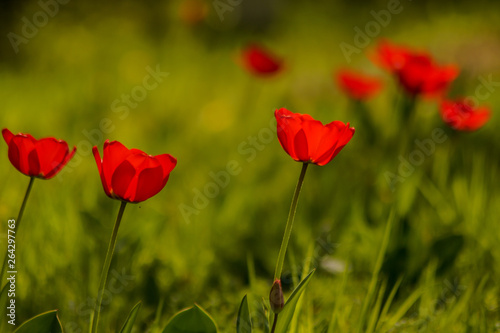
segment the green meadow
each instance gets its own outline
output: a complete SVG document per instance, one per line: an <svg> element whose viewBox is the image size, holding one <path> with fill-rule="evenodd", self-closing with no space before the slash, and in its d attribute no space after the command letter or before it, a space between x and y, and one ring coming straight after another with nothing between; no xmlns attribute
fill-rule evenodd
<svg viewBox="0 0 500 333"><path fill-rule="evenodd" d="M0 127L41 137L59 137L78 149L75 156L54 179L35 181L16 240L16 326L40 313L57 309L65 333L87 332L106 250L120 203L105 196L91 149L109 139L154 155L168 153L179 159L163 191L142 203L126 205L101 313L100 332L118 332L135 303L143 302L132 332L161 332L174 313L197 304L213 317L219 332L236 332L236 319L241 299L247 294L255 332L265 332L265 309L292 196L302 166L284 152L277 138L274 111L279 108L310 115L326 124L337 119L356 127L355 136L327 166L309 166L300 198L282 276L285 299L312 268L317 268L298 305L288 332L500 332L500 138L498 110L500 103L500 13L495 2L426 2L400 0L400 10L381 24L374 16L393 5L385 1L358 3L289 1L198 1L60 2L56 13L29 38L23 37L24 18L31 22L42 8L38 2L26 1L12 6L3 24L0 69ZM415 110L406 122L400 114L405 97L393 78L368 59L381 38L429 53L441 64L456 64L461 71L448 93L450 97L469 96L492 108L492 116L483 128L473 132L453 132L441 119L437 100L417 98ZM16 217L30 179L11 166L3 139L0 148L0 251L7 249L7 220ZM380 77L385 82L381 93L362 104L353 104L338 87L333 74L340 68L349 68ZM252 75L240 65L240 51L251 42L260 43L284 60L284 70L269 79ZM2 332L12 332L4 314L0 321ZM12 32L24 39L17 44L6 36ZM366 24L380 27L366 35Z"/></svg>

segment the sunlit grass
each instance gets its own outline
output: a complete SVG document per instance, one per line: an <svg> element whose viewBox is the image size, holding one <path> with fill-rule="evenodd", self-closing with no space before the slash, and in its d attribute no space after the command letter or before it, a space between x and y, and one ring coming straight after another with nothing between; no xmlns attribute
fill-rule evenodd
<svg viewBox="0 0 500 333"><path fill-rule="evenodd" d="M170 153L180 161L164 190L148 201L128 207L121 227L112 268L130 277L103 310L101 320L112 333L120 328L129 310L141 299L144 303L138 318L137 332L144 332L153 323L160 303L159 327L163 327L174 313L197 302L214 317L221 332L234 332L236 313L242 297L249 292L255 302L268 295L293 186L301 166L284 154L276 138L250 153L241 153L238 147L270 126L275 108L286 107L294 112L309 113L325 122L337 119L351 123L358 130L352 141L331 164L324 167L311 166L301 196L284 273L296 273L310 263L319 268L305 292L295 332L355 332L363 321L375 331L458 331L491 332L499 330L500 258L498 217L500 213L499 137L496 110L500 102L497 90L484 102L493 107L493 118L481 131L450 137L392 193L382 174L398 170L397 142L402 131L394 117L395 88L391 78L371 64L362 53L347 64L338 46L341 41L352 42L354 25L365 24L371 8L350 18L316 6L282 7L268 33L261 35L245 31L187 27L175 16L177 3L159 6L166 21L156 26L149 21L151 13L136 4L79 15L77 3L70 3L20 51L20 68L1 67L2 127L40 137L55 136L80 147L80 153L59 178L35 183L25 214L18 241L18 317L21 321L47 310L58 309L66 332L86 332L91 307L113 221L120 205L104 195L93 156L84 148L101 142L89 140L82 131L98 131L102 118L109 118L115 128L102 136L154 154ZM464 70L451 91L458 95L474 95L479 75L500 80L498 60L492 67L470 67L470 58L459 58L449 50L474 43L481 34L487 37L492 28L490 19L479 20L477 13L455 15L431 12L429 24L414 24L422 14L400 13L380 36L431 50L441 61L460 62ZM335 88L332 71L347 65L386 77L387 92L366 103L380 137L375 147L362 139L362 129L346 98ZM275 78L261 80L249 77L236 63L237 49L247 41L260 40L286 59L286 72ZM1 249L4 245L5 220L16 215L29 179L12 168L2 143L0 163ZM232 159L242 168L219 193L187 221L179 209L180 204L194 206L195 191L213 181L209 173L222 171ZM158 66L170 74L123 118L112 110L112 102L142 83L147 68ZM391 208L396 214L386 253L395 254L401 244L403 219L408 219L403 270L388 278L389 264L372 278ZM427 138L435 127L443 128L434 103L424 100L418 105L414 132L419 139ZM347 272L326 270L325 259L346 266ZM388 308L381 298L389 296L396 280L400 284ZM463 246L447 242L448 235L461 238ZM471 33L450 41L450 33L467 31ZM249 278L248 265L254 267L255 275ZM307 253L313 247L313 262ZM158 37L148 33L158 29Z"/></svg>

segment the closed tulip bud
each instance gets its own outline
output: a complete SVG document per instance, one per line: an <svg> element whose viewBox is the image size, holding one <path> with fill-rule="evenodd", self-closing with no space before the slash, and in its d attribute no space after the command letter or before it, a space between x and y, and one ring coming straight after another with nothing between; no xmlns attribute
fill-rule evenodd
<svg viewBox="0 0 500 333"><path fill-rule="evenodd" d="M284 298L282 289L281 282L278 278L274 282L270 292L269 301L270 299L270 304L272 311L276 314L280 313L282 310L284 306Z"/></svg>

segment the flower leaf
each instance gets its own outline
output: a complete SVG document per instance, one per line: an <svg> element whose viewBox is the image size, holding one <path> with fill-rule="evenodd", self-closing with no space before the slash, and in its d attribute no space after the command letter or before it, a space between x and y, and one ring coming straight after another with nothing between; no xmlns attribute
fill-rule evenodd
<svg viewBox="0 0 500 333"><path fill-rule="evenodd" d="M1 308L0 313L2 320L0 320L0 332L8 331L7 330L7 321L11 319L8 317L6 317L7 311L6 307L3 306L7 304L8 288L9 284L7 283L3 288L0 293L0 305L2 305L2 309ZM6 318L6 320L3 319Z"/></svg>
<svg viewBox="0 0 500 333"><path fill-rule="evenodd" d="M183 310L179 312L172 318L163 331L163 333L217 333L217 329L215 324L213 320L202 308L195 304L193 307Z"/></svg>
<svg viewBox="0 0 500 333"><path fill-rule="evenodd" d="M38 315L28 320L21 325L14 333L61 333L63 332L61 324L57 315L57 310L53 310Z"/></svg>
<svg viewBox="0 0 500 333"><path fill-rule="evenodd" d="M120 333L129 333L131 332L136 319L140 308L142 303L139 301L133 308L129 314L121 330L120 329Z"/></svg>
<svg viewBox="0 0 500 333"><path fill-rule="evenodd" d="M252 325L250 313L248 304L247 295L245 295L242 300L238 313L236 328L237 328L237 333L251 333L252 331Z"/></svg>

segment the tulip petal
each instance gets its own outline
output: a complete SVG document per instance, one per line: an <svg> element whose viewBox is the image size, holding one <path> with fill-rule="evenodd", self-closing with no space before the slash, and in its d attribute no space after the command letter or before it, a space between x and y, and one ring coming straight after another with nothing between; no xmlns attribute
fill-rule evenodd
<svg viewBox="0 0 500 333"><path fill-rule="evenodd" d="M280 144L287 154L291 156L292 154L289 149L291 146L289 139L290 140L286 132L286 129L283 127L278 123L277 128L277 134Z"/></svg>
<svg viewBox="0 0 500 333"><path fill-rule="evenodd" d="M138 202L146 200L155 195L162 190L168 179L168 175L164 183L163 174L163 169L161 165L156 166L158 167L153 168L149 168L142 170L139 174L137 182L137 187L135 193L134 201Z"/></svg>
<svg viewBox="0 0 500 333"><path fill-rule="evenodd" d="M146 168L153 167L157 167L159 164L159 162L151 156L138 149L130 149L130 153L126 158L126 160L132 164L132 165L138 172Z"/></svg>
<svg viewBox="0 0 500 333"><path fill-rule="evenodd" d="M114 191L112 184L112 178L114 173L116 169L131 153L124 145L117 141L112 141L106 140L104 143L102 163L102 176L103 180L107 185L110 191L110 193Z"/></svg>
<svg viewBox="0 0 500 333"><path fill-rule="evenodd" d="M308 152L307 161L312 161L313 163L322 151L335 144L335 141L324 141L323 138L330 132L328 128L323 125L320 121L314 120L307 120L302 122L302 127L305 134L308 147ZM305 161L302 158L301 161Z"/></svg>
<svg viewBox="0 0 500 333"><path fill-rule="evenodd" d="M103 174L102 167L102 160L99 153L97 146L94 146L92 150L97 166L98 170L105 193L110 197L111 197L111 191L110 186L106 181Z"/></svg>
<svg viewBox="0 0 500 333"><path fill-rule="evenodd" d="M59 167L57 170L53 170L53 173L50 173L45 177L49 178L53 177L57 172L69 162L76 152L76 146L74 146L71 152L67 153L64 158Z"/></svg>
<svg viewBox="0 0 500 333"><path fill-rule="evenodd" d="M449 84L457 77L459 73L459 69L455 66L451 66L441 67L433 66L432 70L426 70L427 75L422 86L422 93L426 95L427 97L440 96L444 94L448 88Z"/></svg>
<svg viewBox="0 0 500 333"><path fill-rule="evenodd" d="M39 176L41 172L40 165L40 159L38 153L36 149L33 149L28 155L28 162L29 168L28 173L29 171L29 176Z"/></svg>
<svg viewBox="0 0 500 333"><path fill-rule="evenodd" d="M11 140L14 136L14 135L11 131L6 128L5 127L2 131L2 134L5 141L7 145L9 145Z"/></svg>
<svg viewBox="0 0 500 333"><path fill-rule="evenodd" d="M468 127L470 130L474 130L478 129L484 125L490 118L491 114L490 110L487 108L482 108L475 110L469 121Z"/></svg>
<svg viewBox="0 0 500 333"><path fill-rule="evenodd" d="M35 149L38 155L39 165L40 171L36 174L46 179L53 177L64 165L63 163L69 151L67 143L61 140L57 140L53 138L46 138L38 141L35 146Z"/></svg>
<svg viewBox="0 0 500 333"><path fill-rule="evenodd" d="M288 122L287 122L286 118L290 112L283 108L275 110L275 117L277 121L277 135L280 143L285 152L291 156L292 156L293 152L292 147L291 135L287 132L289 127L287 126Z"/></svg>
<svg viewBox="0 0 500 333"><path fill-rule="evenodd" d="M25 169L21 169L20 164L20 152L16 144L10 144L9 147L8 152L8 156L9 160L14 167L19 171L24 174L28 175L28 171L25 167Z"/></svg>
<svg viewBox="0 0 500 333"><path fill-rule="evenodd" d="M136 170L133 166L129 161L123 161L115 170L112 176L111 181L111 196L115 198L121 199L132 202L134 201L134 193L137 183L136 176ZM129 190L132 189L132 191Z"/></svg>
<svg viewBox="0 0 500 333"><path fill-rule="evenodd" d="M13 137L10 142L9 149L9 158L12 164L21 172L26 175L30 176L34 175L30 171L30 163L28 159L29 154L35 149L35 144L36 140L30 135L19 134ZM15 145L16 149L12 149Z"/></svg>
<svg viewBox="0 0 500 333"><path fill-rule="evenodd" d="M168 154L162 154L154 157L160 164L162 166L163 172L163 186L165 185L168 179L170 173L175 167L177 163L177 159L174 157Z"/></svg>
<svg viewBox="0 0 500 333"><path fill-rule="evenodd" d="M294 156L291 156L296 160L304 162L308 162L310 160L308 139L303 129L300 129L296 135L295 134L293 146L294 148Z"/></svg>
<svg viewBox="0 0 500 333"><path fill-rule="evenodd" d="M277 120L277 133L280 143L285 151L296 161L301 161L296 150L297 149L301 149L302 154L307 148L307 140L303 140L305 136L301 135L298 140L303 142L297 141L297 136L299 131L303 130L303 123L311 120L315 121L311 116L293 113L284 108L282 108L275 111L275 116ZM307 160L303 162L309 161Z"/></svg>
<svg viewBox="0 0 500 333"><path fill-rule="evenodd" d="M337 155L351 139L355 133L355 129L351 127L350 128L348 123L339 139L338 143L333 154L332 153L331 159L335 158Z"/></svg>
<svg viewBox="0 0 500 333"><path fill-rule="evenodd" d="M142 151L137 149L131 149L130 154L125 161L128 171L128 166L129 164L134 171L133 176L129 179L130 174L125 173L124 177L121 181L129 183L126 192L122 193L117 191L116 194L128 201L133 202L137 202L144 201L158 192L163 186L163 172L160 163L153 157L148 155ZM156 168L159 170L158 179L154 182L157 184L139 184L139 175L145 170ZM122 171L122 164L116 169L115 174ZM157 186L161 186L155 193L149 193L149 191L154 191ZM151 180L151 178L147 178L147 180Z"/></svg>
<svg viewBox="0 0 500 333"><path fill-rule="evenodd" d="M343 122L339 121L335 121L330 123L325 126L326 131L324 133L318 146L319 147L315 155L313 162L321 166L326 164L332 160L334 156L334 153L339 143L340 136L342 132L346 126Z"/></svg>

